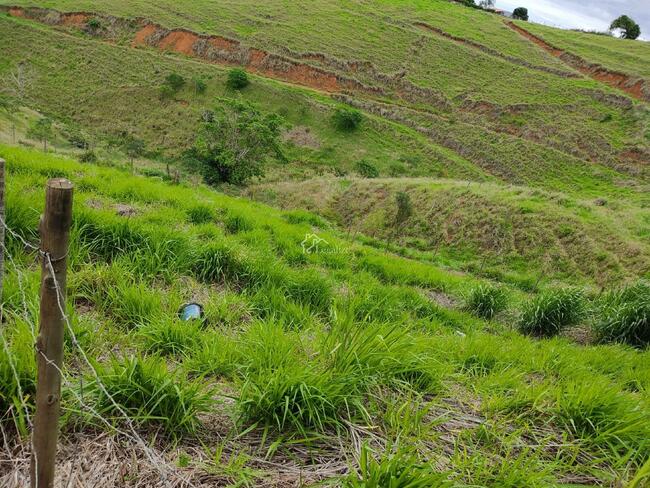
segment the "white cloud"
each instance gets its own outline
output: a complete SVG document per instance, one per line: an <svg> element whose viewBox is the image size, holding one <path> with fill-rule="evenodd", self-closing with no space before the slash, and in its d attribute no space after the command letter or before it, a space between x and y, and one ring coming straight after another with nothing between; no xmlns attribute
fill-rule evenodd
<svg viewBox="0 0 650 488"><path fill-rule="evenodd" d="M642 38L650 39L650 5L648 0L512 0L497 0L497 7L512 11L515 7L526 7L529 12L530 20L533 21L564 28L574 28L588 30L607 30L612 20L622 14L629 15L641 26Z"/></svg>

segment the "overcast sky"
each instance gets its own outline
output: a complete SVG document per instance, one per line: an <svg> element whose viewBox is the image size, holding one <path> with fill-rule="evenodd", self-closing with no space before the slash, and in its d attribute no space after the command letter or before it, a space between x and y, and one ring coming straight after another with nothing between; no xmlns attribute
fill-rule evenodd
<svg viewBox="0 0 650 488"><path fill-rule="evenodd" d="M631 17L640 25L642 33L641 38L650 40L650 0L496 0L496 7L511 11L519 6L528 8L530 20L532 21L565 28L576 28L588 30L607 30L612 21L621 14L625 14Z"/></svg>

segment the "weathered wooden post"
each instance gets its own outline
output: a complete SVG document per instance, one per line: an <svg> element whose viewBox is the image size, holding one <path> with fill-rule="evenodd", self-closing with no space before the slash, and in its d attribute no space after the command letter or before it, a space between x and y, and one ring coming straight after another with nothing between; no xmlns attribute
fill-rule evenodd
<svg viewBox="0 0 650 488"><path fill-rule="evenodd" d="M32 442L32 450L30 475L32 488L52 488L54 483L55 459L56 458L61 387L61 371L63 355L66 276L69 236L72 218L73 186L70 181L60 178L48 180L46 188L46 200L45 211L40 223L42 262L39 335L36 342L37 378L36 405Z"/></svg>
<svg viewBox="0 0 650 488"><path fill-rule="evenodd" d="M5 181L5 161L0 158L0 221L3 223L0 226L0 300L3 292L4 264L4 241L5 231L4 227L5 219L5 203L4 199ZM0 309L0 322L2 319L2 312Z"/></svg>

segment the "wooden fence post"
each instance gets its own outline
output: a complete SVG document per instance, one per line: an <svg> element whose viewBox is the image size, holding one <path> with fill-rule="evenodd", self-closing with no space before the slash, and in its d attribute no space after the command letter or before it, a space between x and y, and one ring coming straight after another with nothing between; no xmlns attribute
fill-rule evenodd
<svg viewBox="0 0 650 488"><path fill-rule="evenodd" d="M52 488L54 482L55 458L56 458L61 387L61 371L63 355L65 298L68 245L72 217L73 185L67 179L57 178L48 181L46 188L46 200L45 211L40 223L42 260L39 334L36 345L37 375L36 408L34 419L30 476L32 488Z"/></svg>
<svg viewBox="0 0 650 488"><path fill-rule="evenodd" d="M4 197L5 187L5 161L0 158L0 219L3 225L0 225L0 300L3 292L4 264L4 256L5 230L4 226L5 220L5 201ZM2 319L2 312L0 308L0 323Z"/></svg>

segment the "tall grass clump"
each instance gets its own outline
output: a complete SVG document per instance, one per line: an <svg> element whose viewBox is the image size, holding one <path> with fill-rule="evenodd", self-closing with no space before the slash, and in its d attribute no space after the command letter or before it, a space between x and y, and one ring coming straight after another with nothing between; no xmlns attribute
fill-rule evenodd
<svg viewBox="0 0 650 488"><path fill-rule="evenodd" d="M643 462L650 454L650 429L647 423L649 412L647 406L629 393L624 393L606 384L590 381L590 377L586 377L577 382L572 382L557 390L554 411L557 420L570 432L588 445L598 448L608 453L614 453L634 462Z"/></svg>
<svg viewBox="0 0 650 488"><path fill-rule="evenodd" d="M174 318L172 319L158 320L142 327L138 330L138 334L142 337L146 351L168 355L182 355L187 353L196 347L201 341L201 330L200 323L196 321L183 322L178 319Z"/></svg>
<svg viewBox="0 0 650 488"><path fill-rule="evenodd" d="M503 289L500 287L489 284L480 284L472 289L468 295L464 307L465 310L480 318L491 319L497 314L506 308L507 302L507 296Z"/></svg>
<svg viewBox="0 0 650 488"><path fill-rule="evenodd" d="M452 486L444 473L435 472L432 463L419 461L417 454L401 449L395 452L386 452L380 457L374 457L365 443L360 451L358 472L352 473L345 478L341 486L345 488L439 488Z"/></svg>
<svg viewBox="0 0 650 488"><path fill-rule="evenodd" d="M650 283L641 281L633 285L611 292L604 297L600 309L600 317L594 325L594 329L601 342L617 342L626 343L636 347L644 347L650 344Z"/></svg>
<svg viewBox="0 0 650 488"><path fill-rule="evenodd" d="M244 215L230 212L224 221L224 226L227 232L231 234L235 234L248 231L254 229L254 224L247 218Z"/></svg>
<svg viewBox="0 0 650 488"><path fill-rule="evenodd" d="M248 375L242 387L238 403L241 423L264 427L275 428L279 431L297 433L305 438L312 431L323 432L329 429L337 430L344 427L343 421L364 411L361 398L350 384L349 379L342 375L336 375L329 371L294 363L277 369L268 369Z"/></svg>
<svg viewBox="0 0 650 488"><path fill-rule="evenodd" d="M97 411L105 418L114 418L118 423L123 414L116 405L138 424L159 426L167 433L175 436L188 433L195 433L199 425L199 415L207 411L212 404L211 392L205 389L201 381L190 381L179 374L168 369L164 360L158 357L113 359L109 364L98 368L98 376L104 387L103 389L94 378L90 380L90 385L85 387L85 394L89 394L95 398Z"/></svg>
<svg viewBox="0 0 650 488"><path fill-rule="evenodd" d="M215 219L215 215L212 209L206 205L196 205L187 209L187 217L190 223L198 225L210 222Z"/></svg>
<svg viewBox="0 0 650 488"><path fill-rule="evenodd" d="M221 333L215 332L204 336L198 346L187 352L188 355L184 363L185 370L191 375L200 377L209 376L223 377L232 380L240 370L246 359L236 339Z"/></svg>
<svg viewBox="0 0 650 488"><path fill-rule="evenodd" d="M128 329L151 322L162 316L162 300L159 293L140 283L141 284L121 284L117 287L106 290L106 297L101 307L105 312L113 317L115 323L119 326Z"/></svg>
<svg viewBox="0 0 650 488"><path fill-rule="evenodd" d="M539 337L550 337L557 334L567 327L578 323L584 316L586 311L584 293L580 290L569 288L545 291L524 305L518 324L518 328L522 333Z"/></svg>

